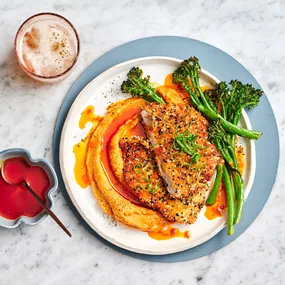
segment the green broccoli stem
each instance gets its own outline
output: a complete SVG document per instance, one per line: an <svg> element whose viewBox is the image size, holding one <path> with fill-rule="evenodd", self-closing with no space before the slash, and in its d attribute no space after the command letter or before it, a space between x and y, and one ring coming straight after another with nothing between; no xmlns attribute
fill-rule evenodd
<svg viewBox="0 0 285 285"><path fill-rule="evenodd" d="M234 233L234 206L235 208L234 202L234 198L233 191L229 174L226 166L224 166L223 175L223 179L225 187L226 194L228 207L227 206L228 216L227 221L228 229L227 234L229 235L233 235Z"/></svg>
<svg viewBox="0 0 285 285"><path fill-rule="evenodd" d="M223 118L227 118L227 113L226 108L224 102L221 102L221 113Z"/></svg>
<svg viewBox="0 0 285 285"><path fill-rule="evenodd" d="M187 80L184 80L182 84L182 87L186 90L190 97L192 102L193 102L199 111L204 114L210 119L215 120L213 119L217 119L216 112L210 107L208 103L207 102L208 108L209 109L202 104L199 98L196 93L196 92L193 91ZM205 99L204 93L203 95L204 99ZM195 86L193 87L197 89Z"/></svg>
<svg viewBox="0 0 285 285"><path fill-rule="evenodd" d="M237 203L236 208L236 213L234 221L234 224L236 224L240 222L242 214L244 203L244 195L243 184L243 180L240 173L236 156L234 149L235 148L230 147L229 149L230 149L231 156L233 160L234 164L234 168L238 170L239 171L232 171L232 178L234 186L235 194Z"/></svg>
<svg viewBox="0 0 285 285"><path fill-rule="evenodd" d="M223 126L227 131L233 134L235 134L246 138L253 139L257 140L262 134L262 133L256 131L244 129L245 128L241 128L231 123L226 120L220 115L218 115L219 120L220 119Z"/></svg>
<svg viewBox="0 0 285 285"><path fill-rule="evenodd" d="M202 113L206 112L206 110L202 104L201 103L198 97L195 92L194 93L192 89L189 85L187 81L185 82L183 82L182 87L186 90L190 97L192 101L196 106Z"/></svg>
<svg viewBox="0 0 285 285"><path fill-rule="evenodd" d="M233 176L235 172L236 171L234 171L231 169L228 170L229 172L231 183L233 194L233 198L235 202L236 200L236 189Z"/></svg>
<svg viewBox="0 0 285 285"><path fill-rule="evenodd" d="M240 222L242 215L244 204L244 196L243 181L241 175L235 172L233 177L235 186L237 200L236 209L236 213L234 221L234 224L238 224ZM238 124L239 121L241 116L241 108L234 113L233 120L233 124ZM235 153L234 154L234 160L233 158L236 167L238 168L238 165ZM234 147L235 145L235 138L233 135L231 138L232 142L231 142Z"/></svg>
<svg viewBox="0 0 285 285"><path fill-rule="evenodd" d="M228 149L223 148L219 145L218 144L218 148L220 152L224 158L227 163L228 163L231 168L234 168L234 162L228 150Z"/></svg>
<svg viewBox="0 0 285 285"><path fill-rule="evenodd" d="M166 102L162 99L163 98L158 95L156 94L158 93L153 93L152 96L153 100L158 103L161 104L165 104Z"/></svg>
<svg viewBox="0 0 285 285"><path fill-rule="evenodd" d="M200 86L199 79L200 78L196 76L194 79L194 83L196 90L198 90L199 95L202 100L203 105L210 113L214 113L211 115L214 117L217 113L216 111L212 109L208 102L208 101L205 96Z"/></svg>
<svg viewBox="0 0 285 285"><path fill-rule="evenodd" d="M237 125L240 119L242 111L242 109L239 109L235 111L234 114L232 122L234 125Z"/></svg>
<svg viewBox="0 0 285 285"><path fill-rule="evenodd" d="M192 101L199 111L204 114L207 118L211 120L220 119L221 122L224 128L229 132L233 134L236 134L240 136L252 139L258 139L261 135L261 133L256 131L244 129L237 126L233 124L228 121L221 115L211 108L205 96L197 82L195 84L203 103L201 102L195 93L187 83L184 83L183 86L189 95Z"/></svg>
<svg viewBox="0 0 285 285"><path fill-rule="evenodd" d="M240 169L239 171L236 155L235 150L232 146L232 145L229 144L228 146L228 150L233 162L233 167L230 165L232 169L239 173L240 175Z"/></svg>
<svg viewBox="0 0 285 285"><path fill-rule="evenodd" d="M239 109L234 112L231 120L228 120L232 122L232 124L237 125L240 119L241 115L242 109ZM231 144L234 149L235 147L235 138L236 138L234 134L231 133L229 137L230 144Z"/></svg>
<svg viewBox="0 0 285 285"><path fill-rule="evenodd" d="M242 215L244 204L244 194L243 185L243 181L240 175L236 173L234 173L233 179L235 187L236 193L236 202L237 200L236 208L236 212L234 222L234 224L238 224L240 222Z"/></svg>
<svg viewBox="0 0 285 285"><path fill-rule="evenodd" d="M238 124L233 124L226 120L227 116L227 112L228 111L224 110L222 115L221 115L211 108L200 86L199 79L198 77L194 77L193 82L196 89L197 89L204 106L207 112L207 114L205 113L206 116L209 116L209 119L215 119L219 118L220 119L222 124L227 131L231 133L236 134L240 136L245 137L252 139L258 139L261 135L261 133L259 132L254 131L241 128L236 125ZM241 110L237 112L237 113L241 113Z"/></svg>
<svg viewBox="0 0 285 285"><path fill-rule="evenodd" d="M146 86L141 83L141 81L135 78L131 79L134 81L135 81L138 86L143 90L144 90L146 95L142 96L146 99L149 97L154 101L161 104L166 102L156 93L156 92L154 88L151 86Z"/></svg>
<svg viewBox="0 0 285 285"><path fill-rule="evenodd" d="M233 146L231 147L235 149L235 143L236 135L233 134L229 134L229 139L230 145Z"/></svg>
<svg viewBox="0 0 285 285"><path fill-rule="evenodd" d="M206 205L213 205L216 201L221 184L223 172L224 165L223 163L219 163L217 167L217 172L213 187L209 196L206 202Z"/></svg>

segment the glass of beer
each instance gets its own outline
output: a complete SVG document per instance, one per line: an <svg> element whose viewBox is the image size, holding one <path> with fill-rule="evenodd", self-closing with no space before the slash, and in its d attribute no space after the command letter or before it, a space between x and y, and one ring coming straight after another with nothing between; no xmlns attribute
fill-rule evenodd
<svg viewBox="0 0 285 285"><path fill-rule="evenodd" d="M25 21L20 27L16 35L14 45L14 50L19 63L26 74L35 79L43 82L52 83L57 82L65 78L70 74L78 59L80 50L80 42L77 32L72 24L65 18L60 15L52 13L41 13L32 16Z"/></svg>

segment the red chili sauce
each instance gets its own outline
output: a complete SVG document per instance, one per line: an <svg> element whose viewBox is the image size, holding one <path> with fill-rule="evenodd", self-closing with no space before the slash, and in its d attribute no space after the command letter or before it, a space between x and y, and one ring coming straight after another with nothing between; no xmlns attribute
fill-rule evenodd
<svg viewBox="0 0 285 285"><path fill-rule="evenodd" d="M6 180L13 184L8 184L4 179L1 172L0 175L0 216L10 219L16 219L21 216L26 216L31 217L35 216L41 212L42 208L33 196L22 186L18 184L22 181L25 180L36 193L45 201L46 201L45 193L50 187L50 182L47 174L40 166L32 166L27 163L26 160L20 157L14 157L5 161L4 174Z"/></svg>

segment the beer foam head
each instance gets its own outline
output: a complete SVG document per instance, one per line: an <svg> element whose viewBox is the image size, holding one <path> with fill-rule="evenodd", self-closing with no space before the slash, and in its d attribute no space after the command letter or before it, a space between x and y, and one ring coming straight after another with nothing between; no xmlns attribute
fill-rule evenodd
<svg viewBox="0 0 285 285"><path fill-rule="evenodd" d="M76 35L72 27L66 23L62 19L50 18L46 17L32 22L24 27L18 40L17 50L19 59L24 68L36 75L47 77L52 77L57 76L63 73L71 67L76 59L78 51L78 43Z"/></svg>

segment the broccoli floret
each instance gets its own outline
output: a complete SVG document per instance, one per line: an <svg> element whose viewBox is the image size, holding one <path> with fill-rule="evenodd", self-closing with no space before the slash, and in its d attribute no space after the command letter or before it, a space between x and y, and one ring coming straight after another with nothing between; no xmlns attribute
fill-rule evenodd
<svg viewBox="0 0 285 285"><path fill-rule="evenodd" d="M123 81L122 85L121 86L121 90L123 93L127 93L133 96L134 97L139 97L144 99L150 102L165 103L165 102L160 95L156 92L154 87L153 86L150 81L150 77L149 76L145 77L141 76L143 75L143 71L138 67L134 67L128 72L127 76L127 80Z"/></svg>
<svg viewBox="0 0 285 285"><path fill-rule="evenodd" d="M237 80L232 80L231 82L230 80L231 89L232 87L231 92L233 100L231 108L232 108L232 122L233 124L237 124L239 120L241 115L242 109L246 108L251 109L255 108L259 103L261 97L263 93L263 91L259 89L255 89L251 84L244 84Z"/></svg>
<svg viewBox="0 0 285 285"><path fill-rule="evenodd" d="M213 95L209 98L217 107L218 105L218 109L223 118L224 118L231 122L229 119L228 114L228 108L232 103L232 95L226 83L226 82L223 81L217 84L216 85L214 91L213 89L211 95Z"/></svg>

